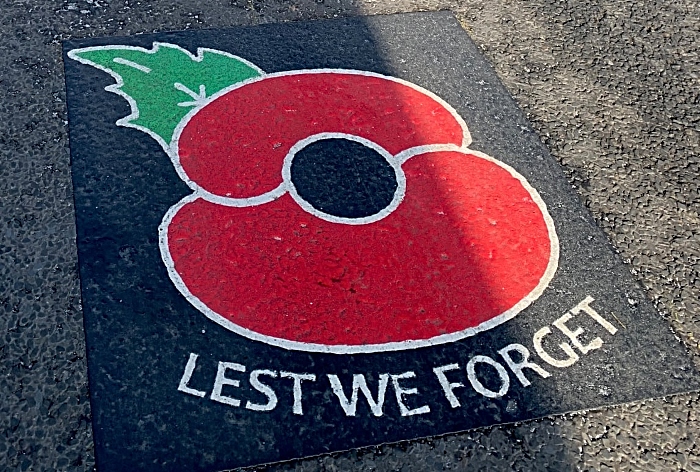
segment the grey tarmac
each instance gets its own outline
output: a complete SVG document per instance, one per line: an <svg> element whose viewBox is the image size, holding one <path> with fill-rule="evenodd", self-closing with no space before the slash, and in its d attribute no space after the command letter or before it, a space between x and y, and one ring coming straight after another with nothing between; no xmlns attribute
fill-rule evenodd
<svg viewBox="0 0 700 472"><path fill-rule="evenodd" d="M83 2L5 2L0 13L3 41L0 59L0 124L0 304L3 314L3 337L0 343L0 467L4 470L93 470L90 418L77 270L60 43L64 39L371 14L450 9L485 53L554 156L559 160L576 190L655 304L700 363L700 197L697 178L700 171L699 57L700 6L689 0L673 2L589 1L340 2L214 1L199 7L190 2L136 2L91 0ZM379 447L271 466L267 470L700 470L698 394L687 394L432 439Z"/></svg>

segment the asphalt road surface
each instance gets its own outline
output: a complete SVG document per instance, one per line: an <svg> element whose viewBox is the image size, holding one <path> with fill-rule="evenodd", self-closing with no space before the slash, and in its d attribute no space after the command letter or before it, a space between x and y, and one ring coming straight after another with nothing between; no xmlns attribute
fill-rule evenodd
<svg viewBox="0 0 700 472"><path fill-rule="evenodd" d="M3 2L0 14L2 37L0 71L0 296L3 336L0 342L0 467L4 470L91 470L94 465L77 265L60 42L66 39L358 15L444 9L451 9L488 58L545 143L564 168L571 183L658 308L700 363L700 114L698 110L700 90L700 5L690 0L672 2L590 1L468 1L460 2L380 1L213 1L198 7L192 2L139 2L90 0L78 2ZM700 470L698 394L686 394L568 415L276 465L265 470L417 470Z"/></svg>

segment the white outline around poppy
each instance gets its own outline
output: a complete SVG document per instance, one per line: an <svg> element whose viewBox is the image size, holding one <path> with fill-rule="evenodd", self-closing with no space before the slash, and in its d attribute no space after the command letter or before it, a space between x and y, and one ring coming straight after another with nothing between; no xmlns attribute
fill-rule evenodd
<svg viewBox="0 0 700 472"><path fill-rule="evenodd" d="M70 58L99 69L111 75L118 82L104 89L126 99L131 107L131 114L117 121L118 126L131 127L147 133L161 145L170 158L179 176L194 192L169 208L158 228L161 256L170 277L175 286L190 303L211 320L232 332L253 340L290 350L336 354L355 354L398 351L438 345L457 341L491 329L511 319L539 298L548 286L557 269L560 249L554 223L542 198L523 176L510 166L485 154L468 148L472 138L465 122L452 106L430 91L404 80L371 72L342 69L307 69L267 74L245 59L220 51L207 48L198 48L196 56L175 44L154 42L151 50L138 47L110 45L78 49L67 52ZM550 242L550 255L547 267L536 287L512 307L499 315L471 328L426 339L359 345L327 345L294 341L261 334L238 325L212 310L189 291L176 269L169 250L168 239L168 228L173 218L183 206L200 198L210 202L233 207L244 207L264 204L275 200L288 191L291 181L283 176L282 182L274 189L259 195L246 198L233 198L216 195L208 192L189 179L179 161L177 144L182 131L192 117L218 97L251 83L273 77L298 75L311 73L337 73L381 78L405 85L432 98L446 109L460 125L463 131L462 145L444 144L417 146L403 151L387 160L403 178L404 192L406 183L401 165L411 157L432 152L449 151L472 155L489 161L503 168L516 178L527 191L540 210L546 225ZM180 122L175 129L169 146L162 138L146 128L130 123L139 116L138 106L132 98L120 90L123 81L120 75L109 69L75 55L79 51L114 49L132 49L154 54L160 46L177 48L187 53L193 60L201 61L205 51L221 54L240 60L262 74L223 89L205 99L201 105L193 108ZM376 149L384 149L364 138L342 133L320 133L295 143L285 159L285 169L288 159L290 164L295 146L316 136L326 135L341 136L364 144L369 143ZM348 224L348 221L336 221L328 215L317 211L312 212L300 204L304 210L331 222ZM394 210L404 197L397 189L392 204L398 200Z"/></svg>

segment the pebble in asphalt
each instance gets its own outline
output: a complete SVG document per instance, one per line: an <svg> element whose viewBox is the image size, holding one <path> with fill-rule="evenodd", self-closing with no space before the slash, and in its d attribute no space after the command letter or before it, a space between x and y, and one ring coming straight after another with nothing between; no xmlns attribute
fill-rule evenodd
<svg viewBox="0 0 700 472"><path fill-rule="evenodd" d="M329 17L450 8L488 57L597 220L669 322L700 362L700 196L697 182L700 169L699 50L700 7L692 0L680 0L674 3L617 1L466 1L456 2L214 1L203 7L187 2L139 2L89 0L77 2L11 2L0 13L3 35L0 84L2 89L0 167L0 297L4 323L0 351L0 464L4 470L92 470L93 462L81 316L79 303L60 43L62 39ZM688 394L438 438L333 455L272 466L267 470L700 470L698 394Z"/></svg>

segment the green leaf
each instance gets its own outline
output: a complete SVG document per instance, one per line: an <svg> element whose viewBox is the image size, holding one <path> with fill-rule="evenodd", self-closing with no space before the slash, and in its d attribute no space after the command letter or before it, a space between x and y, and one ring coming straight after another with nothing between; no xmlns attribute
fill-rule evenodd
<svg viewBox="0 0 700 472"><path fill-rule="evenodd" d="M118 125L136 128L148 133L165 148L171 142L175 128L185 115L194 107L204 104L215 93L238 82L264 74L259 68L245 60L222 51L204 48L198 48L196 56L174 44L154 42L151 50L138 47L118 45L99 46L71 50L68 54L70 58L99 69L113 76L117 83L105 89L129 100L132 114L117 121Z"/></svg>

